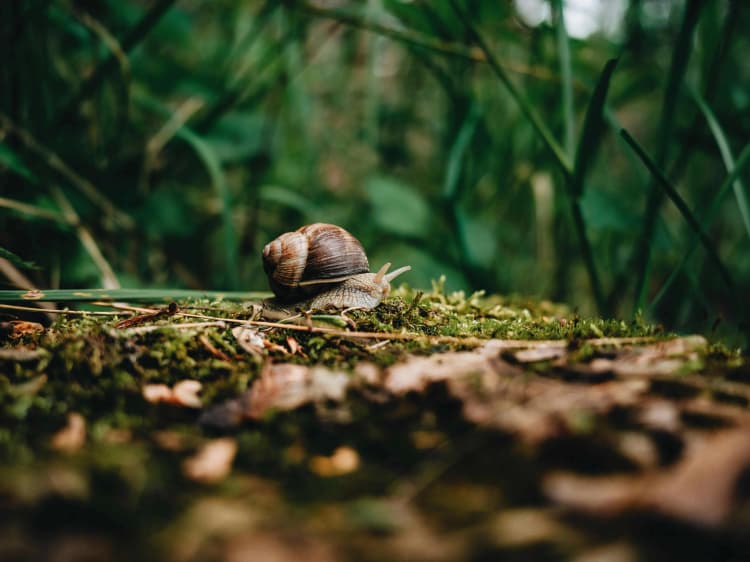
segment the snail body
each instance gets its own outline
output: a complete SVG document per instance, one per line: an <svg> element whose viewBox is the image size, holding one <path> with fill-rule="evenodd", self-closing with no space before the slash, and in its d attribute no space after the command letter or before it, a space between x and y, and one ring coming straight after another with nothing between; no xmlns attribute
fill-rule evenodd
<svg viewBox="0 0 750 562"><path fill-rule="evenodd" d="M352 235L342 228L331 224L315 223L301 227L296 231L282 234L263 248L263 262L270 286L278 301L289 308L302 307L307 309L348 308L373 309L389 294L391 281L400 274L411 269L408 265L388 274L389 262L376 273L369 272L369 262L361 243Z"/></svg>

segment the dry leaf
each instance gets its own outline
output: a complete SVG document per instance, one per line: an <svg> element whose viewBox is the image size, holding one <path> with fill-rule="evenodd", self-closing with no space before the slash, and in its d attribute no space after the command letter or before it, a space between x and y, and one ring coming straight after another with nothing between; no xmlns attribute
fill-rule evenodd
<svg viewBox="0 0 750 562"><path fill-rule="evenodd" d="M170 402L172 398L172 391L166 384L146 384L142 389L142 394L145 400L150 403Z"/></svg>
<svg viewBox="0 0 750 562"><path fill-rule="evenodd" d="M267 364L264 368L260 378L250 388L246 416L253 419L261 419L269 410L291 410L307 403L329 400L340 401L344 398L349 381L349 377L343 372L332 371L322 367L309 368L304 366L284 363L285 364Z"/></svg>
<svg viewBox="0 0 750 562"><path fill-rule="evenodd" d="M202 388L202 384L198 381L192 380L183 380L174 385L172 392L174 403L182 406L194 408L202 408L202 403L198 394Z"/></svg>
<svg viewBox="0 0 750 562"><path fill-rule="evenodd" d="M553 360L564 356L567 354L567 350L559 345L544 344L539 346L521 350L513 353L512 356L514 360L520 363L528 363Z"/></svg>
<svg viewBox="0 0 750 562"><path fill-rule="evenodd" d="M202 388L202 384L198 381L186 379L177 383L170 389L166 384L151 384L145 385L142 389L142 394L145 400L151 403L164 403L193 408L202 408L202 403L198 394Z"/></svg>
<svg viewBox="0 0 750 562"><path fill-rule="evenodd" d="M262 355L264 350L265 338L258 330L258 329L248 325L241 325L232 329L232 333L240 347L249 353L256 356Z"/></svg>
<svg viewBox="0 0 750 562"><path fill-rule="evenodd" d="M291 336L287 336L286 341L288 347L292 355L298 355L306 357L306 355L303 350L302 347L296 339Z"/></svg>
<svg viewBox="0 0 750 562"><path fill-rule="evenodd" d="M19 338L26 335L31 335L42 332L46 329L44 327L41 323L26 321L15 320L2 323L5 327L6 324L10 328L9 338Z"/></svg>
<svg viewBox="0 0 750 562"><path fill-rule="evenodd" d="M189 478L198 482L210 484L224 479L230 473L232 463L237 452L237 444L235 438L225 437L209 441L193 456L185 460L182 465L184 474Z"/></svg>
<svg viewBox="0 0 750 562"><path fill-rule="evenodd" d="M67 453L72 453L77 451L85 444L86 436L86 422L82 415L76 412L68 413L67 420L67 425L56 433L52 438L51 446L55 449Z"/></svg>
<svg viewBox="0 0 750 562"><path fill-rule="evenodd" d="M340 446L335 450L331 456L315 456L311 458L309 462L310 470L319 476L326 477L340 476L354 471L358 469L360 464L360 457L356 450L347 446Z"/></svg>
<svg viewBox="0 0 750 562"><path fill-rule="evenodd" d="M726 521L735 506L735 488L740 477L750 465L750 424L735 429L724 431L696 442L679 463L668 469L650 471L640 476L627 476L587 477L565 473L552 473L545 478L544 490L552 500L567 507L596 514L615 515L631 509L652 510L699 525L710 527L718 526Z"/></svg>
<svg viewBox="0 0 750 562"><path fill-rule="evenodd" d="M428 357L414 356L387 369L385 385L386 389L395 394L401 394L411 391L422 392L429 384L453 378L471 373L493 373L499 369L514 374L521 374L520 369L515 368L499 358L500 340L490 340L477 350L462 352L452 352L437 354Z"/></svg>

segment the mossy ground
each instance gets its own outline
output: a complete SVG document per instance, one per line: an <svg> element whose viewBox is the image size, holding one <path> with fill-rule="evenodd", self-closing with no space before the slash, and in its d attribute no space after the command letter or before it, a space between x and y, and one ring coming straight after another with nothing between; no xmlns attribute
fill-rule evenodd
<svg viewBox="0 0 750 562"><path fill-rule="evenodd" d="M663 336L663 329L643 323L581 318L562 306L518 298L448 295L438 285L429 294L401 290L375 310L349 313L358 330L429 335L376 346L372 341L304 331L268 330L267 337L280 347L257 355L244 351L227 327L177 329L174 325L195 319L170 316L130 328L116 328L117 317L61 317L43 332L7 337L1 349L21 351L0 356L0 490L4 523L0 527L0 558L32 559L49 557L53 550L82 540L93 549L92 559L207 559L224 557L225 537L239 535L244 525L266 538L299 533L311 548L344 543L345 558L379 560L392 556L394 546L381 551L369 547L374 537L396 537L401 527L420 537L426 549L432 535L413 527L414 511L433 529L474 529L503 506L538 504L534 465L506 435L477 429L462 418L460 405L438 388L421 395L380 401L355 393L348 396L345 416L332 404L328 410L306 407L223 431L200 424L200 410L146 402L141 392L145 384L200 380L204 408L240 396L260 373L265 360L292 362L349 370L362 360L386 367L412 353L426 354L476 346L475 338L566 339L585 357L587 338ZM185 476L182 463L205 442L225 433L237 440L237 455L229 478L207 486ZM357 450L362 468L334 478L312 469L311 458L329 456L341 445ZM50 444L72 411L86 421L86 443L74 452L61 452ZM240 320L251 315L245 305L222 302L181 302L178 310ZM707 359L715 370L726 367L736 356L716 346ZM287 353L289 335L299 343L303 353ZM222 525L211 521L213 510L227 519ZM471 549L493 551L479 539ZM460 558L471 558L473 551L461 551ZM140 329L146 325L160 326L151 332Z"/></svg>

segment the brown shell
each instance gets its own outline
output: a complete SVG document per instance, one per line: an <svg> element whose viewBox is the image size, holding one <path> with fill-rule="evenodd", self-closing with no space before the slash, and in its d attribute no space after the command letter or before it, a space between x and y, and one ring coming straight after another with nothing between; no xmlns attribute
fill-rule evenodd
<svg viewBox="0 0 750 562"><path fill-rule="evenodd" d="M311 295L331 287L331 283L324 280L341 279L341 281L352 275L369 272L369 264L362 245L355 237L341 227L323 223L314 223L300 228L296 231L283 234L264 247L263 252L263 263L272 290L278 298L294 298ZM315 284L316 280L322 280L321 284Z"/></svg>

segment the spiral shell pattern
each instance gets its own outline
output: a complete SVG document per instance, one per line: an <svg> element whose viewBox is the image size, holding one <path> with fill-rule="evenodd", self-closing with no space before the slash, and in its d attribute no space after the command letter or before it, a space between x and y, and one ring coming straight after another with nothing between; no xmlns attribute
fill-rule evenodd
<svg viewBox="0 0 750 562"><path fill-rule="evenodd" d="M351 275L369 272L369 264L362 245L355 237L341 227L323 223L314 223L300 228L296 231L283 234L265 246L263 250L263 264L272 290L278 298L292 298L314 294L332 285L325 280L338 279L344 280ZM321 284L316 284L315 280L320 280Z"/></svg>

